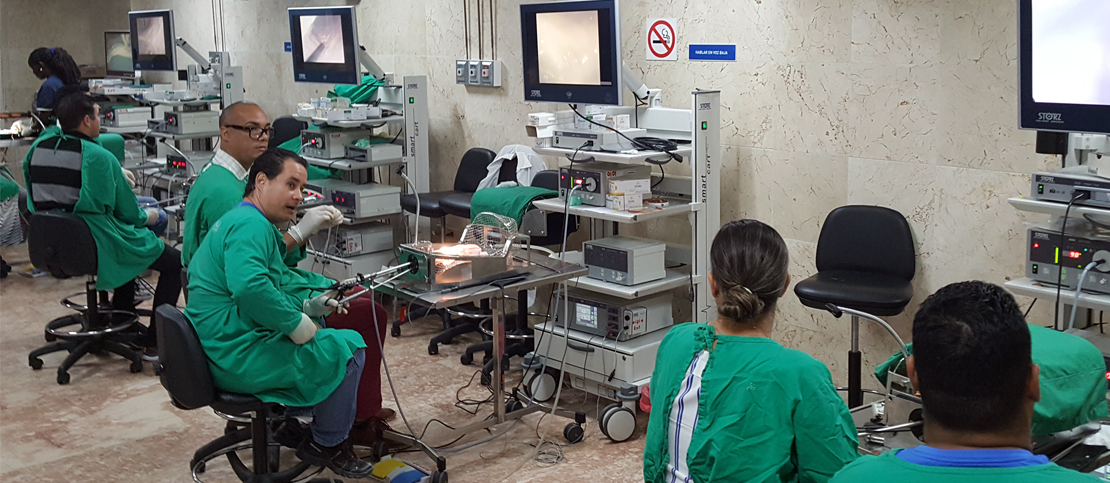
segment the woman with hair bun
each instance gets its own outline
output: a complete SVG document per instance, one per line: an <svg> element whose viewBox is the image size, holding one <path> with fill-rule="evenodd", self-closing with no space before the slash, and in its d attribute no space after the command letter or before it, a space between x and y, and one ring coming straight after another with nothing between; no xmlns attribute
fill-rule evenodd
<svg viewBox="0 0 1110 483"><path fill-rule="evenodd" d="M857 431L845 403L837 393L828 367L807 354L783 347L771 338L777 301L789 288L788 251L781 236L766 224L753 220L737 220L722 226L711 245L709 285L719 311L717 319L708 324L681 324L672 328L661 343L651 382L651 410L644 457L644 479L652 483L711 482L824 482L858 455Z"/></svg>
<svg viewBox="0 0 1110 483"><path fill-rule="evenodd" d="M60 47L49 48L45 47L40 47L31 52L28 59L28 64L37 78L44 81L36 95L34 103L34 108L53 110L61 99L66 95L80 90L81 73L79 67L67 51Z"/></svg>

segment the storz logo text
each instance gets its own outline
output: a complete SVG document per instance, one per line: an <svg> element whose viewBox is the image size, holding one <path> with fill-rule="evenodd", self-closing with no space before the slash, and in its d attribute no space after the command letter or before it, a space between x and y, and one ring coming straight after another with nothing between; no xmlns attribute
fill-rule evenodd
<svg viewBox="0 0 1110 483"><path fill-rule="evenodd" d="M1034 235L1034 239L1041 239L1046 240L1050 239L1049 234L1045 233L1035 232L1032 234Z"/></svg>
<svg viewBox="0 0 1110 483"><path fill-rule="evenodd" d="M709 103L700 103L699 106L699 110L703 110L702 111L711 109L711 104Z"/></svg>
<svg viewBox="0 0 1110 483"><path fill-rule="evenodd" d="M531 96L534 97L540 97L541 95L541 91L539 90L532 90L531 92Z"/></svg>
<svg viewBox="0 0 1110 483"><path fill-rule="evenodd" d="M1057 123L1062 122L1062 113L1038 112L1037 122L1042 122Z"/></svg>

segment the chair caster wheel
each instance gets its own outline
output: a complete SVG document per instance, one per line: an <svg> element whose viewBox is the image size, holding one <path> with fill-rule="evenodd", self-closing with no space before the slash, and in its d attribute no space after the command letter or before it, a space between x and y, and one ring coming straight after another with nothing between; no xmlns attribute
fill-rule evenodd
<svg viewBox="0 0 1110 483"><path fill-rule="evenodd" d="M506 403L505 413L510 413L524 408L524 404L518 400L512 399Z"/></svg>
<svg viewBox="0 0 1110 483"><path fill-rule="evenodd" d="M394 327L391 327L391 336L396 338L401 336L401 331L400 327L396 326L392 326Z"/></svg>
<svg viewBox="0 0 1110 483"><path fill-rule="evenodd" d="M462 365L471 365L473 362L473 355L471 354L465 354L464 352L464 354L460 356L460 361Z"/></svg>
<svg viewBox="0 0 1110 483"><path fill-rule="evenodd" d="M131 373L137 373L142 372L143 368L143 364L140 359L140 361L133 362L131 363L129 368Z"/></svg>
<svg viewBox="0 0 1110 483"><path fill-rule="evenodd" d="M446 472L436 471L431 474L429 479L430 483L448 483L448 475Z"/></svg>
<svg viewBox="0 0 1110 483"><path fill-rule="evenodd" d="M30 367L34 370L40 370L43 365L43 360L37 357L29 357L29 363Z"/></svg>
<svg viewBox="0 0 1110 483"><path fill-rule="evenodd" d="M572 444L578 443L582 441L584 437L584 430L581 425L574 423L569 423L564 429L563 434L567 441Z"/></svg>
<svg viewBox="0 0 1110 483"><path fill-rule="evenodd" d="M438 353L438 345L434 344L428 346L428 354L431 355L437 355Z"/></svg>
<svg viewBox="0 0 1110 483"><path fill-rule="evenodd" d="M46 342L53 342L57 340L57 338L55 335L48 333L44 333L44 338Z"/></svg>
<svg viewBox="0 0 1110 483"><path fill-rule="evenodd" d="M385 443L382 441L374 441L371 446L371 461L375 462L379 462L386 454Z"/></svg>
<svg viewBox="0 0 1110 483"><path fill-rule="evenodd" d="M70 375L66 372L59 372L56 380L59 385L67 385L70 381Z"/></svg>
<svg viewBox="0 0 1110 483"><path fill-rule="evenodd" d="M204 473L206 469L206 466L204 462L201 462L194 466L194 469L196 473L201 474L199 473Z"/></svg>

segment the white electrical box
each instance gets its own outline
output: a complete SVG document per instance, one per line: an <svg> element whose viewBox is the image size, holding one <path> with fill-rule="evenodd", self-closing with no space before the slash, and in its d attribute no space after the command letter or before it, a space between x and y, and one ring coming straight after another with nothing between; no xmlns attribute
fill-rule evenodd
<svg viewBox="0 0 1110 483"><path fill-rule="evenodd" d="M331 185L331 199L334 206L347 215L357 219L397 213L401 212L400 203L401 188L395 186L373 183L355 184L350 182L344 185L336 184Z"/></svg>
<svg viewBox="0 0 1110 483"><path fill-rule="evenodd" d="M501 78L502 62L499 60L456 60L455 70L456 74L456 83L466 85L493 87L501 87Z"/></svg>

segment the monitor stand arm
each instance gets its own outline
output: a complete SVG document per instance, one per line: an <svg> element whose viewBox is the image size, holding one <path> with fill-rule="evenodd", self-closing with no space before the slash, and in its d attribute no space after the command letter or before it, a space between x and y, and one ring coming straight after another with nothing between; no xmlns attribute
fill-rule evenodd
<svg viewBox="0 0 1110 483"><path fill-rule="evenodd" d="M175 40L175 44L188 54L204 71L208 71L211 69L211 65L208 59L204 57L182 38L180 37Z"/></svg>
<svg viewBox="0 0 1110 483"><path fill-rule="evenodd" d="M364 47L360 46L359 49L359 58L360 64L370 75L376 79L382 80L386 79L387 74L373 59L366 51Z"/></svg>
<svg viewBox="0 0 1110 483"><path fill-rule="evenodd" d="M633 72L622 62L621 68L622 70L622 82L624 86L631 90L634 95L638 99L646 102L649 107L661 107L661 89L652 89L642 82L637 75Z"/></svg>

